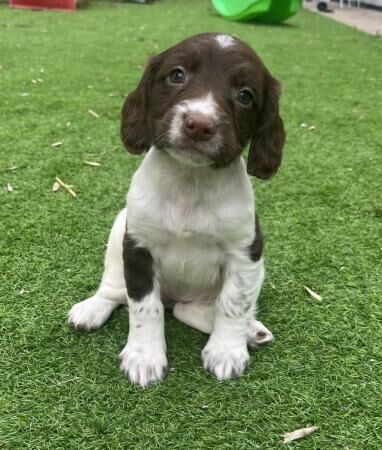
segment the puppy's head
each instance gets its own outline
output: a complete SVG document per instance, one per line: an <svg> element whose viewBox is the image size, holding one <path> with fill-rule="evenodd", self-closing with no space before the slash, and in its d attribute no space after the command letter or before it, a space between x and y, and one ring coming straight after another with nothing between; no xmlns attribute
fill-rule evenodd
<svg viewBox="0 0 382 450"><path fill-rule="evenodd" d="M227 35L208 33L192 37L150 59L139 85L126 99L121 114L121 135L124 145L131 153L140 154L154 145L185 164L221 167L227 166L240 155L246 144L250 141L247 172L265 180L275 174L281 162L285 133L279 110L280 87L278 81L273 78L260 59L251 48L238 39Z"/></svg>

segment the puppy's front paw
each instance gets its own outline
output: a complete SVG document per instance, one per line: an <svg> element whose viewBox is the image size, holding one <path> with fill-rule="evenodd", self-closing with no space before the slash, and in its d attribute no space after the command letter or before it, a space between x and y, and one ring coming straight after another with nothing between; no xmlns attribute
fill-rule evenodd
<svg viewBox="0 0 382 450"><path fill-rule="evenodd" d="M138 384L144 387L149 384L157 382L163 379L167 370L167 359L165 351L162 347L154 345L150 347L145 345L133 344L128 342L120 355L121 365L120 363L120 368L124 374L128 377L133 384Z"/></svg>
<svg viewBox="0 0 382 450"><path fill-rule="evenodd" d="M245 344L234 346L230 345L229 342L224 342L214 339L210 339L202 352L203 367L218 378L220 380L230 379L241 376L248 364L249 360L249 356L247 348Z"/></svg>
<svg viewBox="0 0 382 450"><path fill-rule="evenodd" d="M90 330L99 328L104 324L118 304L113 301L101 298L95 295L93 297L73 305L68 315L68 323L72 325L76 328L80 328Z"/></svg>

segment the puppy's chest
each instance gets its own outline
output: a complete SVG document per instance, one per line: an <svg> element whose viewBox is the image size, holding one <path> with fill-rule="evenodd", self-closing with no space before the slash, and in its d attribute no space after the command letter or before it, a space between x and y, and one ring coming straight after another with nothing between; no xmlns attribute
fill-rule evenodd
<svg viewBox="0 0 382 450"><path fill-rule="evenodd" d="M222 183L215 182L210 186L196 187L195 184L187 185L185 180L178 184L167 181L164 185L147 177L137 176L127 196L128 218L127 228L152 254L157 271L161 279L161 285L169 296L173 296L178 300L187 300L201 294L212 297L221 284L227 253L238 248L243 248L252 242L254 230L254 215L252 190L237 191L236 184L241 184L235 179L231 189L226 189Z"/></svg>
<svg viewBox="0 0 382 450"><path fill-rule="evenodd" d="M218 226L218 219L200 207L183 209L179 206L174 210L163 205L161 209L162 213L150 218L146 217L145 226L140 228L139 236L148 247L153 257L164 288L169 296L173 296L181 300L186 300L191 296L204 292L207 294L218 286L220 280L225 258L224 237L224 229Z"/></svg>
<svg viewBox="0 0 382 450"><path fill-rule="evenodd" d="M167 294L175 299L186 301L190 300L196 295L208 296L217 289L221 281L221 277L224 264L224 250L222 246L211 237L200 235L195 235L186 233L182 236L173 236L167 241L153 247L152 252L161 280L162 287Z"/></svg>
<svg viewBox="0 0 382 450"><path fill-rule="evenodd" d="M136 225L134 233L139 240L146 246L152 254L157 271L161 279L161 285L167 295L177 300L188 301L196 297L209 297L215 295L220 285L225 261L226 249L225 243L230 227L221 220L218 213L212 208L208 208L202 203L185 203L162 202L160 207L155 208L155 212L149 208L135 205L129 213L130 218Z"/></svg>

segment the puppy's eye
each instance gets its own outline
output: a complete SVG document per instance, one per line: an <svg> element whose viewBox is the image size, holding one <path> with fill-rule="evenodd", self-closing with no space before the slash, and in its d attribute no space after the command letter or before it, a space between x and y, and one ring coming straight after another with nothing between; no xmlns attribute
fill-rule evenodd
<svg viewBox="0 0 382 450"><path fill-rule="evenodd" d="M169 81L173 84L181 84L185 82L185 75L184 71L180 68L176 68L171 71L168 77Z"/></svg>
<svg viewBox="0 0 382 450"><path fill-rule="evenodd" d="M252 92L248 89L243 89L238 93L237 98L237 99L242 105L246 106L250 106L253 102L254 98Z"/></svg>

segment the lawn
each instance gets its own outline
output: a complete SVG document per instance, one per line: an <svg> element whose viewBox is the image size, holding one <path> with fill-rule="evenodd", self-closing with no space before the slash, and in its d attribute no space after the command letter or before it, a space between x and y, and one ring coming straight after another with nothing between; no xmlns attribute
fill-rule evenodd
<svg viewBox="0 0 382 450"><path fill-rule="evenodd" d="M318 432L287 446L297 449L382 449L381 369L382 143L382 40L365 35L314 14L303 11L283 26L230 23L216 15L207 0L161 0L150 6L104 3L73 14L8 10L5 5L0 6L0 158L0 317L1 378L0 447L11 450L24 449L282 449L282 434L306 426L319 426ZM147 57L192 34L207 31L230 32L249 42L283 84L282 111L288 137L282 171L270 182L253 180L266 241L267 278L260 300L259 318L273 331L276 339L272 346L252 352L250 368L241 379L220 383L201 369L200 352L208 337L182 324L168 314L166 331L171 371L164 382L144 390L130 385L118 370L118 355L127 340L128 325L126 312L120 308L101 330L89 334L72 330L65 322L70 305L89 296L97 287L101 274L106 239L117 210L122 208L131 177L141 160L124 152L119 139L119 112L124 96L136 85ZM56 176L73 186L77 199L61 188L56 194L51 191ZM302 286L306 285L322 296L322 302L311 298ZM95 168L84 161L100 162Z"/></svg>

